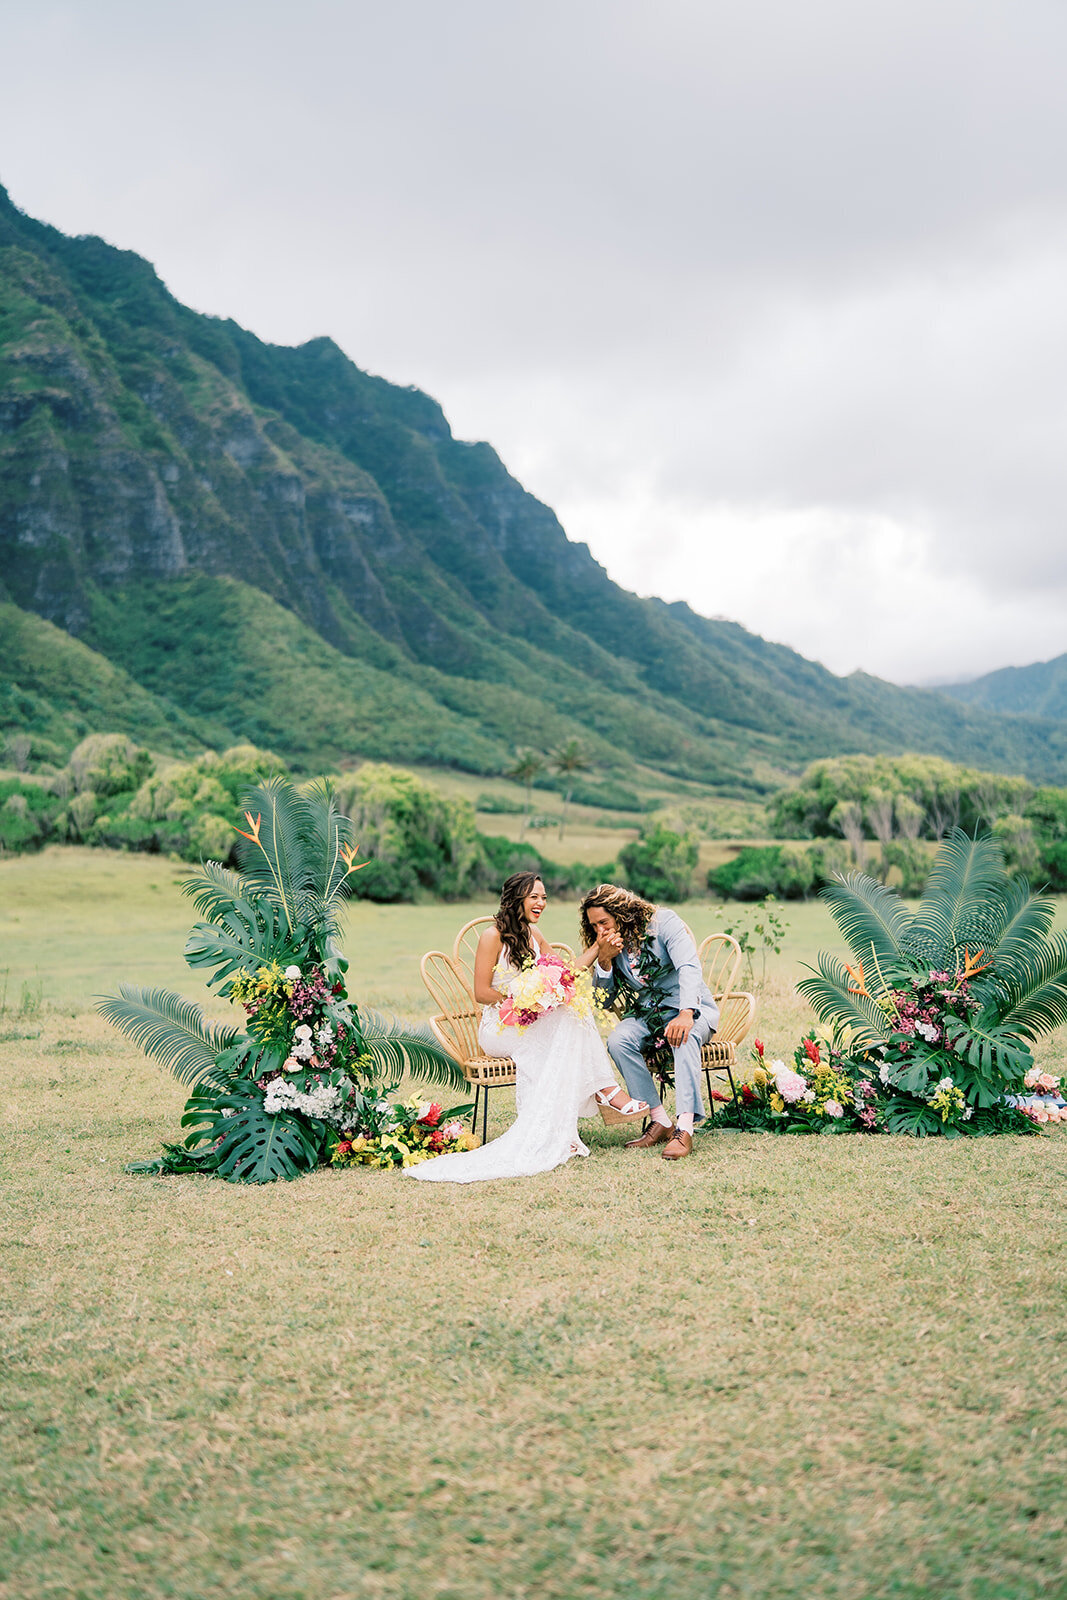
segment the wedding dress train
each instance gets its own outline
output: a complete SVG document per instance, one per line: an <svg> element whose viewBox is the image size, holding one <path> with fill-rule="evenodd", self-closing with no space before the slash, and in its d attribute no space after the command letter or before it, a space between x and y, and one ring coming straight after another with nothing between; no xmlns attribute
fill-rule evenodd
<svg viewBox="0 0 1067 1600"><path fill-rule="evenodd" d="M578 1133L578 1117L597 1115L595 1093L615 1080L614 1069L594 1021L564 1006L546 1014L525 1029L501 1026L497 1006L485 1006L479 1028L479 1043L486 1055L511 1056L516 1066L517 1119L502 1136L474 1150L439 1156L404 1171L420 1181L468 1182L531 1175L557 1167L575 1155L590 1154ZM515 971L503 960L493 973L494 986L502 990Z"/></svg>

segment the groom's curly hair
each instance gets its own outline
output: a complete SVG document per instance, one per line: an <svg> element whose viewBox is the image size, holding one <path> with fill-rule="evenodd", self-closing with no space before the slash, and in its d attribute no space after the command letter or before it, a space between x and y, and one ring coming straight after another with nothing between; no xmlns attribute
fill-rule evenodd
<svg viewBox="0 0 1067 1600"><path fill-rule="evenodd" d="M656 907L633 892L612 884L600 884L586 895L580 903L580 928L583 944L587 948L597 942L597 936L588 918L588 910L593 907L602 908L614 918L625 949L633 952L643 939Z"/></svg>
<svg viewBox="0 0 1067 1600"><path fill-rule="evenodd" d="M527 870L513 874L507 878L501 888L500 904L493 920L512 963L517 969L521 969L524 963L535 955L534 943L530 934L529 924L523 914L523 903L537 882L544 882L539 873Z"/></svg>

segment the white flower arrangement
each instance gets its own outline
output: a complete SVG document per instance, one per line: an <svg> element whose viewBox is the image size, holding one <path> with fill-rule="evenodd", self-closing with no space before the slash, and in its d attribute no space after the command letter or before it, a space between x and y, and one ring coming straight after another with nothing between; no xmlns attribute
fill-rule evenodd
<svg viewBox="0 0 1067 1600"><path fill-rule="evenodd" d="M335 1085L322 1085L302 1093L293 1085L276 1078L268 1084L264 1099L264 1110L269 1115L276 1115L285 1111L297 1111L317 1120L338 1123L342 1101L341 1089Z"/></svg>

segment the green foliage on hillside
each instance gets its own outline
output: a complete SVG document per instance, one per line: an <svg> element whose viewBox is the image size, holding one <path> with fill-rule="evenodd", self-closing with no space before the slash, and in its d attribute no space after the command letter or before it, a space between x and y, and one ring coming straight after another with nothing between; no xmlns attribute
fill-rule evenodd
<svg viewBox="0 0 1067 1600"><path fill-rule="evenodd" d="M787 772L828 751L923 749L1051 782L1067 776L1067 726L1010 717L856 674L846 680L737 626L626 593L507 472L489 445L459 444L431 398L360 372L328 338L290 349L266 345L232 323L198 315L174 301L147 262L93 238L71 239L24 216L0 193L0 596L90 643L142 686L124 711L102 679L85 700L70 656L51 689L28 679L19 649L0 669L0 713L20 732L36 721L42 759L54 759L91 728L114 729L171 754L248 739L275 747L296 770L315 771L363 758L441 762L488 774L508 770L518 744L549 752L578 737L594 770L574 796L618 807L650 771L748 800L769 793Z"/></svg>
<svg viewBox="0 0 1067 1600"><path fill-rule="evenodd" d="M63 764L74 745L95 729L118 730L153 748L179 753L208 743L228 742L225 729L209 721L198 722L165 698L155 695L110 660L42 618L9 604L0 603L0 733L4 740L0 760L6 754L10 765ZM13 745L21 752L17 763L11 759Z"/></svg>
<svg viewBox="0 0 1067 1600"><path fill-rule="evenodd" d="M1004 713L1022 714L1062 720L1067 719L1067 653L1051 660L1022 667L1007 667L965 683L949 686L943 692L965 703Z"/></svg>

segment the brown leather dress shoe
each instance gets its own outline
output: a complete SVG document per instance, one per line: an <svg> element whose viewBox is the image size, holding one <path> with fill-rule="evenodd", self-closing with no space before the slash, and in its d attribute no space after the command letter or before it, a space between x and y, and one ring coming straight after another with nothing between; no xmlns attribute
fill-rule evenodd
<svg viewBox="0 0 1067 1600"><path fill-rule="evenodd" d="M662 1159L675 1160L688 1156L692 1153L693 1141L691 1133L676 1128L673 1137L661 1153Z"/></svg>
<svg viewBox="0 0 1067 1600"><path fill-rule="evenodd" d="M624 1148L645 1149L650 1148L660 1143L671 1140L676 1131L673 1127L669 1128L657 1122L653 1121L646 1132L636 1139L627 1141Z"/></svg>

